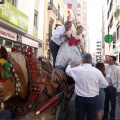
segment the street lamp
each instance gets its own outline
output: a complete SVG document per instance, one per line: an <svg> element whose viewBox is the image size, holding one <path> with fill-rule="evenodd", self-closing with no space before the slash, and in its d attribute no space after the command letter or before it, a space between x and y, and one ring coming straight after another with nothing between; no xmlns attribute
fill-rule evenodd
<svg viewBox="0 0 120 120"><path fill-rule="evenodd" d="M4 4L4 0L0 0L0 4Z"/></svg>

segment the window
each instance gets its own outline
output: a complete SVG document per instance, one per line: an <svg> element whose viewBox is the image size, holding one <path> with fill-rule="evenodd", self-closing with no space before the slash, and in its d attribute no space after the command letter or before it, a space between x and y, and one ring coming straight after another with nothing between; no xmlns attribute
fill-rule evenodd
<svg viewBox="0 0 120 120"><path fill-rule="evenodd" d="M26 52L27 48L27 46L25 45L23 45L23 51Z"/></svg>
<svg viewBox="0 0 120 120"><path fill-rule="evenodd" d="M8 3L9 1L12 5L16 7L17 4L17 0L8 0Z"/></svg>
<svg viewBox="0 0 120 120"><path fill-rule="evenodd" d="M7 48L12 48L12 41L9 41L5 40L5 42L4 46Z"/></svg>
<svg viewBox="0 0 120 120"><path fill-rule="evenodd" d="M36 10L34 13L34 26L37 27L38 27L38 12Z"/></svg>

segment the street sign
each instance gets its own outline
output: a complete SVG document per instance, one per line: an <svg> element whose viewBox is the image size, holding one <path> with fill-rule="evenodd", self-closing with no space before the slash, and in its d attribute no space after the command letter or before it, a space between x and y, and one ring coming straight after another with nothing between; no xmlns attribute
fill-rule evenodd
<svg viewBox="0 0 120 120"><path fill-rule="evenodd" d="M4 0L0 0L0 4L4 4Z"/></svg>
<svg viewBox="0 0 120 120"><path fill-rule="evenodd" d="M106 36L105 34L104 41L107 43L111 43L114 39L112 35L108 34Z"/></svg>

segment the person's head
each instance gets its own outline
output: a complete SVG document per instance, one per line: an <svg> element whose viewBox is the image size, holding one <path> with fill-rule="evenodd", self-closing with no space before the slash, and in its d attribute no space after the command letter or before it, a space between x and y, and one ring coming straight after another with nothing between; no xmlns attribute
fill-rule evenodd
<svg viewBox="0 0 120 120"><path fill-rule="evenodd" d="M97 62L96 64L96 68L100 70L105 77L105 67L104 63L101 62Z"/></svg>
<svg viewBox="0 0 120 120"><path fill-rule="evenodd" d="M81 25L77 27L76 32L78 35L82 34L82 33L84 29Z"/></svg>
<svg viewBox="0 0 120 120"><path fill-rule="evenodd" d="M116 63L116 56L110 56L108 60L110 66L111 65L112 65Z"/></svg>
<svg viewBox="0 0 120 120"><path fill-rule="evenodd" d="M67 32L70 28L71 30L72 25L72 21L66 21L64 24L64 25Z"/></svg>
<svg viewBox="0 0 120 120"><path fill-rule="evenodd" d="M86 63L91 63L92 61L92 56L88 53L84 53L86 54L83 54L82 58L82 62L83 64Z"/></svg>

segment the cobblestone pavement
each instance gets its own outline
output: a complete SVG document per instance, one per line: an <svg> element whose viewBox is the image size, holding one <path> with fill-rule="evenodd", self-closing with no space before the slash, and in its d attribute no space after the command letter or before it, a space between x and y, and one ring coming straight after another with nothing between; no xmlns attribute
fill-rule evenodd
<svg viewBox="0 0 120 120"><path fill-rule="evenodd" d="M75 120L75 104L74 106L75 99L75 95L74 93L69 103L68 114L68 118L66 119L64 119L64 112L63 108L61 108L61 112L59 116L59 120ZM120 105L117 104L116 109L116 116L115 120L120 120Z"/></svg>

